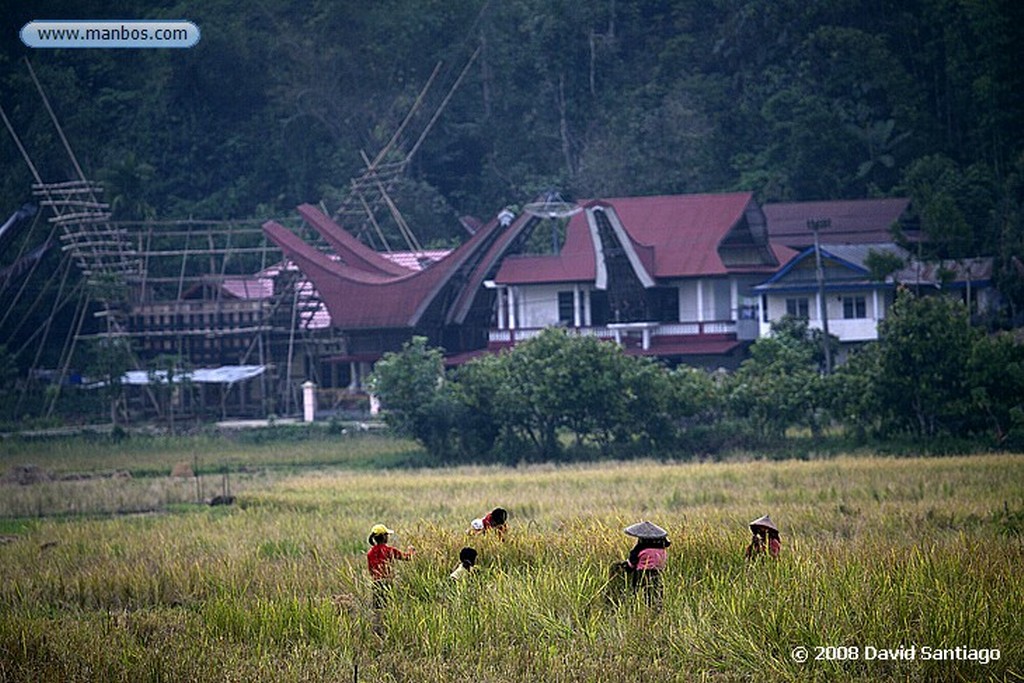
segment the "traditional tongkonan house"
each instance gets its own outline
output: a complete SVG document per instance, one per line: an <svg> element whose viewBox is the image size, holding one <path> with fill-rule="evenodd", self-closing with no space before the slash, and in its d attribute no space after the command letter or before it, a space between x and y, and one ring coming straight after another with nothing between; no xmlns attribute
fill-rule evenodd
<svg viewBox="0 0 1024 683"><path fill-rule="evenodd" d="M751 290L796 254L790 249L769 243L763 214L750 193L615 198L583 202L584 210L569 220L561 249L555 254L508 256L492 281L497 297L497 317L489 336L490 348L512 345L553 324L618 342L631 354L655 356L671 362L711 368L736 366L742 358L743 347L757 336L758 300Z"/></svg>
<svg viewBox="0 0 1024 683"><path fill-rule="evenodd" d="M542 211L504 212L481 226L460 246L419 270L404 268L371 250L311 206L300 207L300 213L336 251L333 257L318 251L274 221L263 225L266 233L314 284L331 317L331 324L345 333L348 351L334 360L352 364L353 374L361 376L385 352L397 350L414 335L425 335L432 345L444 347L450 362L458 363L480 353L507 348L552 325L618 342L631 354L655 356L670 362L713 368L737 366L745 345L758 336L758 298L751 290L796 255L792 249L769 243L764 215L750 193L617 198L583 201L571 212L547 215Z"/></svg>

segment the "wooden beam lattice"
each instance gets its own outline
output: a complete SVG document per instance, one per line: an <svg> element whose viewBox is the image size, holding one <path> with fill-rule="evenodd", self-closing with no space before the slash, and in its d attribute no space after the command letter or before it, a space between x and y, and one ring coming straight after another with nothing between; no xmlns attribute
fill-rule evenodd
<svg viewBox="0 0 1024 683"><path fill-rule="evenodd" d="M408 249L416 253L423 253L423 248L391 196L415 155L438 120L481 52L482 47L478 46L424 123L417 128L414 123L423 119L419 116L441 71L442 63L438 62L404 118L391 137L372 159L364 151L360 152L364 166L363 172L350 181L347 195L334 215L348 225L362 224L355 228L357 236L367 239L369 234L375 234L388 252L392 251L381 229L378 214L386 211L391 217Z"/></svg>
<svg viewBox="0 0 1024 683"><path fill-rule="evenodd" d="M34 183L33 193L41 205L51 209L52 215L48 220L61 229L62 249L69 254L79 269L90 276L90 280L95 283L105 279L114 287L123 286L140 278L142 271L142 261L125 230L109 226L109 205L98 199L103 194L100 184L84 179L54 183ZM110 292L101 287L93 295L99 301L109 303Z"/></svg>

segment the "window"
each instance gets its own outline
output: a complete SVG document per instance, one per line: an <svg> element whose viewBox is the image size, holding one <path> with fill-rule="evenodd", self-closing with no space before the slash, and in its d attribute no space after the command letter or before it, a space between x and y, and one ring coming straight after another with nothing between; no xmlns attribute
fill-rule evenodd
<svg viewBox="0 0 1024 683"><path fill-rule="evenodd" d="M564 323L570 326L574 325L574 297L572 291L563 291L558 293L558 319L560 323Z"/></svg>
<svg viewBox="0 0 1024 683"><path fill-rule="evenodd" d="M843 298L843 317L846 319L862 319L867 317L866 312L866 302L864 296L848 296Z"/></svg>
<svg viewBox="0 0 1024 683"><path fill-rule="evenodd" d="M788 298L786 301L786 313L789 317L804 319L809 319L809 304L807 298Z"/></svg>
<svg viewBox="0 0 1024 683"><path fill-rule="evenodd" d="M663 288L653 288L650 294L652 301L652 307L656 321L665 323L674 322L679 322L679 289L676 287L665 287Z"/></svg>
<svg viewBox="0 0 1024 683"><path fill-rule="evenodd" d="M609 304L606 290L592 290L590 294L591 314L591 324L598 327L606 325L609 320Z"/></svg>

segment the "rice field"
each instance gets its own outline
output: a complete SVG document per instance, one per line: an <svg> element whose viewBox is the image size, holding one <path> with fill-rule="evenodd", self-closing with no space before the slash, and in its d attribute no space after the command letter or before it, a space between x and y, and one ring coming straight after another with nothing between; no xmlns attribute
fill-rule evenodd
<svg viewBox="0 0 1024 683"><path fill-rule="evenodd" d="M237 482L235 505L216 507L175 502L138 514L80 514L60 506L68 498L110 497L118 486L142 486L143 479L112 480L101 495L66 481L66 488L28 515L6 509L0 528L0 681L130 680L199 681L585 681L1024 680L1024 457L1008 455L926 459L842 458L808 461L682 464L638 462L587 465L380 470L335 467L252 475ZM608 580L608 566L626 556L632 544L621 529L642 518L667 528L671 542L660 609ZM392 600L378 616L373 613L365 558L367 530L379 521L396 530L392 545L416 547L414 559L399 564ZM748 521L769 512L782 530L783 551L779 561L745 561ZM506 539L465 535L470 521L498 504L511 511ZM479 566L466 582L456 584L447 577L466 543L479 550ZM0 486L3 498L50 483ZM51 503L60 515L45 516Z"/></svg>

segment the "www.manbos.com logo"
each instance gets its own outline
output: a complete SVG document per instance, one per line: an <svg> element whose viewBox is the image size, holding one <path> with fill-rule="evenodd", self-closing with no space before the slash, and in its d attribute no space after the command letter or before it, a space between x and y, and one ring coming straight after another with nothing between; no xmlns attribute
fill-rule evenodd
<svg viewBox="0 0 1024 683"><path fill-rule="evenodd" d="M21 42L31 48L186 48L194 46L200 39L200 30L193 22L182 20L35 20L26 24L20 31Z"/></svg>

